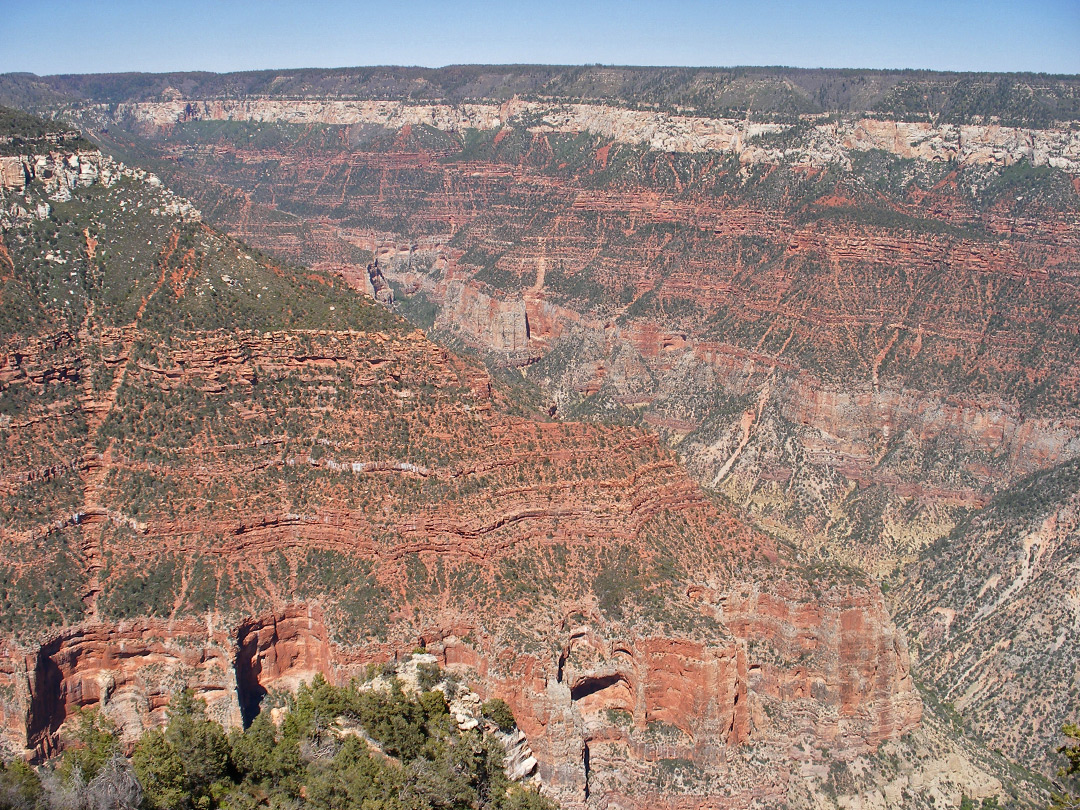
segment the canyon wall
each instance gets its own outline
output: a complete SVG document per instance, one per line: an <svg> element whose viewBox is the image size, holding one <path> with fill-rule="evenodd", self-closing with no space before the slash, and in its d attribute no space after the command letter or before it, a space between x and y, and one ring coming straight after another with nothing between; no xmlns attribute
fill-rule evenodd
<svg viewBox="0 0 1080 810"><path fill-rule="evenodd" d="M1025 478L928 550L919 561L911 566L890 598L899 621L907 630L917 651L921 669L972 730L1020 762L1056 758L1062 720L1075 712L1077 653L1074 639L1080 627L1076 573L1080 567L1080 464L1074 460Z"/></svg>
<svg viewBox="0 0 1080 810"><path fill-rule="evenodd" d="M775 764L783 761L787 745L799 745L808 764L821 755L814 748L827 743L833 755L851 757L870 751L918 722L921 707L910 686L905 650L895 647L895 632L883 625L881 607L851 606L823 611L775 599L750 611L769 627L748 627L753 641L732 637L724 644L626 634L615 640L603 638L594 624L566 625L556 634L564 645L555 657L536 657L483 635L469 643L437 623L423 627L429 651L483 694L506 698L540 763L540 782L572 807L594 796L618 797L642 807L664 799L665 791L655 789L656 764L671 759L696 763L699 785L728 798L727 807L751 797L778 799L788 787L782 774L742 767L732 753L749 746ZM364 673L366 665L404 652L391 644L361 650L333 643L317 605L295 605L228 628L216 616L169 621L146 619L71 627L24 654L8 648L3 659L4 741L10 747L30 746L40 754L52 751L65 717L76 707L97 707L116 723L124 742L130 745L144 730L162 725L170 697L187 687L207 701L210 715L227 726L237 726L270 690L292 690L318 673L339 684ZM834 644L840 636L841 656L827 669L785 666L780 659L806 659L819 643ZM798 726L790 728L774 719L788 715L786 704L800 705Z"/></svg>
<svg viewBox="0 0 1080 810"><path fill-rule="evenodd" d="M244 206L218 208L221 224L268 248L299 256L303 249L264 224L275 210L317 213L336 225L338 242L378 255L406 313L433 303L435 330L476 348L497 364L521 367L559 416L637 422L662 435L700 482L723 493L751 520L816 557L844 560L902 587L893 605L914 639L921 673L960 710L967 732L1023 762L1049 763L1057 726L1070 718L1068 665L1077 650L1067 607L1073 598L1054 573L1068 568L1069 507L1052 492L1029 496L1060 505L1054 526L1048 511L1008 536L969 516L1009 495L1026 477L1073 463L1079 452L1077 271L1080 266L1080 198L1074 129L899 121L857 115L779 123L542 102L456 107L251 99L245 105L193 100L190 109L155 103L132 104L115 118L89 105L86 120L132 127L156 153L180 160L191 170L175 174L194 194L219 199L205 179L236 189ZM204 135L209 120L227 121L239 133L272 132L273 146L251 147L223 128ZM1039 630L1020 630L1003 617L1003 592ZM293 119L301 114L323 122L324 134L302 136ZM1051 683L1030 680L1037 660ZM689 777L670 762L672 784ZM618 679L597 694L621 694ZM907 575L901 566L922 557Z"/></svg>
<svg viewBox="0 0 1080 810"><path fill-rule="evenodd" d="M882 150L902 158L1004 166L1024 160L1036 166L1047 166L1080 173L1080 133L1068 128L1046 130L994 125L966 125L915 123L864 118L851 121L818 123L810 115L811 131L796 148L770 147L768 135L775 138L796 126L632 110L611 106L520 101L492 104L439 105L382 101L251 98L238 100L179 99L163 102L136 102L80 109L79 114L121 121L137 130L152 133L183 123L201 121L227 121L343 125L371 124L391 129L423 125L452 133L469 129L494 130L521 118L536 122L526 128L532 134L589 132L613 143L637 145L664 152L731 152L744 164L781 164L820 167L839 161L850 163L849 153Z"/></svg>
<svg viewBox="0 0 1080 810"><path fill-rule="evenodd" d="M1066 710L1002 652L1001 592L1040 618L1068 587L1028 588L1070 544L1068 504L1051 525L997 539L1023 550L972 597L965 566L999 562L994 533L977 523L966 558L939 573L934 550L1024 477L1077 457L1079 192L1075 128L885 121L863 115L760 122L537 100L453 105L255 98L229 101L170 93L171 101L68 107L117 154L149 158L215 222L266 250L334 273L397 307L531 379L554 422L539 420L485 373L363 303L325 273L299 271L219 238L144 174L122 188L83 174L81 155L48 187L29 159L5 168L3 275L34 291L7 297L1 385L16 406L4 415L2 570L6 598L2 709L8 744L49 751L69 705L101 701L133 728L160 720L162 694L186 683L201 689L230 723L253 714L263 689L291 686L319 670L336 678L424 643L478 686L512 701L551 792L570 806L812 806L826 789L874 806L926 805L1003 792L976 753L954 747L965 729L1025 760L1046 755L1045 741ZM956 700L969 726L920 728L906 648L875 589L837 559L895 581L920 552L926 556L893 603L934 683ZM1076 635L1059 614L1021 645L1034 660L1072 661ZM74 224L51 214L75 199L97 217ZM658 436L724 501L690 482ZM1054 669L1052 689L1068 693L1068 672ZM129 673L111 687L104 672L113 665ZM996 694L1014 675L1028 690Z"/></svg>
<svg viewBox="0 0 1080 810"><path fill-rule="evenodd" d="M2 231L8 285L0 309L5 326L0 365L2 458L0 719L8 752L40 758L56 750L74 708L96 705L117 722L126 742L163 720L169 697L188 686L207 699L212 716L232 726L254 716L264 695L323 674L338 682L423 645L480 692L509 700L535 753L545 790L570 807L674 802L713 806L769 805L793 790L795 772L779 768L796 734L808 763L865 756L917 729L922 711L906 653L876 588L840 571L810 578L789 552L695 485L657 436L636 428L545 420L475 362L457 357L334 276L272 260L206 227L155 180L101 158L78 156L99 169L87 182L37 173L3 202L46 214L13 216Z"/></svg>
<svg viewBox="0 0 1080 810"><path fill-rule="evenodd" d="M310 262L351 249L380 257L381 272L400 292L397 305L501 365L522 367L559 415L642 420L676 448L698 480L743 506L757 522L815 553L826 553L885 576L1022 475L1075 457L1080 448L1076 406L1080 210L1073 130L887 121L868 118L751 123L604 106L524 101L454 105L272 98L178 100L135 103L112 111L87 103L75 110L85 121L132 128L147 138L146 147L186 168L169 176L214 207L218 222L256 244ZM322 230L312 239L275 218L280 211L300 213ZM259 133L273 145L249 146L241 133Z"/></svg>

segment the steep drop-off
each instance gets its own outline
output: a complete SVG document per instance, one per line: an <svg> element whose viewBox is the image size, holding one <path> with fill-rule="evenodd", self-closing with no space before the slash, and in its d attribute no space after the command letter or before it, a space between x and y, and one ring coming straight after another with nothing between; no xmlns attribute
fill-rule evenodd
<svg viewBox="0 0 1080 810"><path fill-rule="evenodd" d="M466 677L510 702L537 758L544 788L567 806L711 806L776 806L826 764L872 756L883 742L910 738L922 712L902 642L876 589L841 569L804 571L786 547L749 527L692 481L656 437L640 429L538 420L523 411L479 365L454 356L333 277L272 261L212 230L154 177L84 151L21 161L21 181L4 189L0 369L2 655L0 659L0 717L5 747L48 753L73 706L101 705L130 736L159 720L170 695L187 684L209 699L214 716L233 724L256 711L261 695L322 673L336 680L422 644ZM963 775L946 787L951 800L972 787Z"/></svg>
<svg viewBox="0 0 1080 810"><path fill-rule="evenodd" d="M48 79L55 99L114 149L152 161L225 228L277 253L325 266L367 285L372 254L403 312L444 339L473 346L497 364L522 369L559 417L634 422L662 435L701 483L722 493L760 526L822 559L840 559L904 585L897 608L923 651L924 678L952 699L978 737L1045 772L1055 731L1074 707L1077 628L1064 616L1073 596L1055 561L1068 559L1076 533L1062 532L1038 588L989 585L964 605L955 603L973 577L1015 584L1022 573L998 547L1012 543L979 517L1029 476L1073 461L1080 450L1078 267L1080 212L1074 79L810 72L464 68L445 71L315 71L258 75L141 77L122 87L100 80ZM964 559L933 544L957 536ZM897 568L927 554L908 576ZM1038 681L1032 660L1052 674Z"/></svg>

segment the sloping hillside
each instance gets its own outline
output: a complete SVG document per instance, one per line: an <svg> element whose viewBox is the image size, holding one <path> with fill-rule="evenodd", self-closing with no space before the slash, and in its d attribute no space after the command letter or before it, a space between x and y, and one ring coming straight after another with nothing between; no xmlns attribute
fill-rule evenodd
<svg viewBox="0 0 1080 810"><path fill-rule="evenodd" d="M910 632L922 671L972 730L1020 762L1045 762L1061 743L1061 718L1073 716L1080 702L1076 640L1080 625L1080 462L1072 461L1025 479L926 551L922 559L905 571L902 583L893 596L897 619Z"/></svg>

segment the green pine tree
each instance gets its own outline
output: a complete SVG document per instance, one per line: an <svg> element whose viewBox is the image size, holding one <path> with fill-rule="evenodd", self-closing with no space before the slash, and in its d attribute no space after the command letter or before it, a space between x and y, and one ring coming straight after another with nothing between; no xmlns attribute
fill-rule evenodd
<svg viewBox="0 0 1080 810"><path fill-rule="evenodd" d="M1050 810L1080 810L1080 725L1074 724L1066 724L1061 730L1070 741L1057 750L1066 758L1068 764L1059 770L1058 775L1062 779L1061 792L1054 792Z"/></svg>
<svg viewBox="0 0 1080 810"><path fill-rule="evenodd" d="M136 746L132 759L134 770L144 790L144 802L152 810L179 810L185 806L186 799L184 766L180 757L165 737L164 733L158 730L152 730L143 735Z"/></svg>

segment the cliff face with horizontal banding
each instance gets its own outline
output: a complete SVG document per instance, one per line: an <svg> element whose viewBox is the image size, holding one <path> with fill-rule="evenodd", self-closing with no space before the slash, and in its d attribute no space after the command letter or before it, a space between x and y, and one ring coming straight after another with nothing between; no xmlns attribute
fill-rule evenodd
<svg viewBox="0 0 1080 810"><path fill-rule="evenodd" d="M251 97L239 100L184 98L133 101L110 112L88 100L75 109L86 120L139 133L141 148L178 166L169 176L216 211L216 222L258 245L310 261L356 250L376 255L403 312L503 364L522 368L560 415L642 420L678 450L696 479L740 504L763 526L804 547L886 575L1020 477L1075 457L1080 450L1077 414L1080 320L1075 280L1080 255L1076 133L1067 127L1028 129L985 122L929 123L862 117L754 122L594 105L535 101L406 104L384 100ZM304 215L304 235L282 221L280 211Z"/></svg>
<svg viewBox="0 0 1080 810"><path fill-rule="evenodd" d="M89 126L122 127L146 154L170 159L171 178L214 209L217 223L267 248L310 260L354 250L375 255L408 317L529 376L556 416L634 422L664 437L699 482L722 493L758 526L816 556L848 562L904 587L896 608L924 655L924 679L946 694L979 738L1048 772L1054 730L1069 718L1067 667L1078 649L1061 609L1074 595L1037 562L1067 558L1068 519L1046 528L1049 512L1007 537L971 516L1010 496L1016 483L1075 462L1080 448L1080 314L1076 280L1080 259L1080 195L1074 125L1003 123L960 114L979 94L923 120L862 106L836 117L747 115L714 115L703 110L582 103L602 82L574 96L486 103L477 90L462 103L396 103L350 96L287 98L253 93L238 102L215 95L134 98L115 116L89 98L75 106ZM1018 629L997 606L1006 590L1018 616L1040 616L1038 632ZM1054 671L1050 698L1031 679L1028 658ZM692 775L670 762L661 782L690 784ZM943 563L937 545L956 535L965 545ZM627 689L618 678L595 693L613 701ZM306 217L305 233L281 220L281 211ZM1036 501L1062 505L1060 494L1039 492ZM986 591L960 598L977 578ZM922 561L905 576L900 568L921 555ZM933 91L912 95L936 105ZM592 762L607 749L592 745Z"/></svg>
<svg viewBox="0 0 1080 810"><path fill-rule="evenodd" d="M770 148L768 137L785 134L793 125L654 113L609 106L512 101L502 104L467 104L458 106L375 101L283 100L267 98L239 100L182 99L165 102L143 102L87 108L85 115L115 118L134 128L151 133L178 124L203 121L229 121L350 126L369 124L394 129L421 126L452 132L469 129L496 130L514 119L529 118L534 123L527 129L532 135L594 133L617 144L641 144L655 150L680 153L735 152L742 164L781 163L822 167L838 161L848 161L850 152L885 151L907 159L954 161L971 164L1012 164L1026 159L1034 165L1047 165L1080 172L1080 136L1069 129L1031 129L993 125L942 125L866 119L815 124L798 149Z"/></svg>
<svg viewBox="0 0 1080 810"><path fill-rule="evenodd" d="M295 347L298 336L210 336L142 366L133 361L118 397L175 395L215 375L210 392L247 410L250 421L270 403L249 399L259 378L278 375L278 391L305 377L308 393L344 372L361 383L357 405L336 413L336 426L322 454L282 452L287 440L236 442L186 449L170 461L143 461L111 452L85 473L66 473L79 487L94 486L93 499L69 519L4 537L14 547L59 546L67 533L83 535L88 613L85 621L9 658L7 686L16 692L5 711L9 740L48 751L67 711L74 705L101 705L132 735L159 720L169 694L186 684L207 696L217 717L237 723L270 688L290 688L318 671L344 681L366 664L412 648L419 640L510 700L553 792L571 801L595 794L622 765L603 747L624 739L641 758L641 785L652 779L657 753L709 763L718 749L757 743L767 752L787 739L761 707L800 705L799 714L817 718L807 738L856 754L913 726L920 714L903 647L879 642L877 634L895 635L880 600L866 599L866 587L833 583L828 607L795 616L813 597L768 541L715 508L674 464L652 436L580 425L534 423L502 414L505 404L484 377L420 338L321 332ZM391 460L356 461L360 448L375 448L409 398L425 387L437 408L412 409L404 420L437 418L439 442ZM297 593L327 607L332 630L318 607L286 606L257 619L242 616ZM280 477L300 479L285 503L268 509L265 494ZM228 480L234 505L223 510L198 494ZM172 492L169 501L130 503L125 495L136 478L142 491ZM759 576L789 585L761 603ZM478 455L457 443L460 434L489 437ZM858 642L844 636L852 612L864 617ZM642 545L653 559L632 566L627 560ZM865 660L882 674L879 682L865 682ZM728 594L733 572L741 572L743 591ZM678 738L653 744L658 728ZM148 622L137 617L148 607L160 617ZM784 780L773 780L772 796L786 790ZM405 387L384 391L380 378ZM585 746L596 756L586 767Z"/></svg>
<svg viewBox="0 0 1080 810"><path fill-rule="evenodd" d="M94 705L116 720L126 740L161 722L171 694L191 686L227 725L250 719L269 690L290 689L319 673L339 682L422 644L485 695L508 699L537 758L544 789L570 807L678 802L731 807L786 797L797 777L780 766L796 736L807 759L864 756L918 726L921 710L905 651L876 588L838 572L811 580L786 550L693 483L658 437L640 429L543 420L476 363L456 357L332 276L266 259L187 216L157 184L117 169L116 178L57 187L35 180L19 193L51 202L48 215L15 220L2 232L9 268L0 307L5 326L0 383L4 395L0 580L5 604L0 658L0 734L6 749L34 757L56 751L73 708ZM670 782L671 762L691 763L695 776Z"/></svg>
<svg viewBox="0 0 1080 810"><path fill-rule="evenodd" d="M785 760L788 745L801 745L808 759L822 746L847 758L871 751L917 723L921 707L911 688L906 655L877 605L866 605L854 594L821 608L775 598L753 608L751 635L697 641L686 637L646 636L607 623L602 616L578 616L547 634L547 643L563 644L556 655L535 655L485 633L477 622L451 628L440 624L437 610L420 627L428 647L447 667L509 702L539 762L542 783L568 806L585 805L590 796L645 807L681 792L656 784L658 762L675 759L696 763L698 789L723 806L737 806L751 796L778 801L790 787L790 773L747 767L732 756L745 749L774 765ZM214 616L179 620L139 619L110 624L88 623L59 633L34 651L6 650L0 675L11 696L4 702L4 737L10 745L32 744L41 753L51 752L66 715L73 707L98 707L117 723L126 742L162 723L170 697L188 686L207 700L210 714L230 726L257 710L259 700L270 690L290 690L319 673L339 683L362 673L367 662L384 660L399 644L359 646L333 642L319 606L292 605L230 627ZM819 656L819 643L830 651Z"/></svg>

